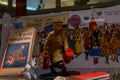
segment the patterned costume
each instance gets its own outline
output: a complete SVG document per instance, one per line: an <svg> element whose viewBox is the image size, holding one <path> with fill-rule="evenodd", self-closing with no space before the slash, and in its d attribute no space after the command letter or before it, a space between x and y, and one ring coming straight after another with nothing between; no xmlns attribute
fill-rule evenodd
<svg viewBox="0 0 120 80"><path fill-rule="evenodd" d="M117 63L118 61L118 54L119 42L118 38L116 34L112 34L114 35L110 38L110 47L112 51L112 55L111 58L114 62L116 60Z"/></svg>
<svg viewBox="0 0 120 80"><path fill-rule="evenodd" d="M75 45L74 43L75 49L75 54L77 55L81 54L82 50L81 49L81 36L80 29L75 29L74 34L73 32L74 39Z"/></svg>

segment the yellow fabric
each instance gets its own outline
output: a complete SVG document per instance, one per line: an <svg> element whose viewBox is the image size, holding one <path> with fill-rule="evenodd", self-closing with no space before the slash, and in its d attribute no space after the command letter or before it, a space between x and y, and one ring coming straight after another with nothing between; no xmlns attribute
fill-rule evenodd
<svg viewBox="0 0 120 80"><path fill-rule="evenodd" d="M64 49L67 49L68 47L68 43L67 39L62 31L61 30L61 34L60 32L57 36L54 31L53 31L49 33L48 37L47 37L45 42L44 49L50 56L52 60L53 63L56 63L58 61L63 60L62 53L62 46L64 42Z"/></svg>

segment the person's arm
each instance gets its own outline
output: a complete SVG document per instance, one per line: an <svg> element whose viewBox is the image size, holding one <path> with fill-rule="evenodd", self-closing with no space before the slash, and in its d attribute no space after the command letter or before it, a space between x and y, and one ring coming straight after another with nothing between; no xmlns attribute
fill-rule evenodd
<svg viewBox="0 0 120 80"><path fill-rule="evenodd" d="M44 51L42 52L47 53L48 53L49 43L50 43L49 40L50 42L51 33L49 33L44 43Z"/></svg>
<svg viewBox="0 0 120 80"><path fill-rule="evenodd" d="M68 44L68 40L66 36L64 34L64 50L68 49L69 48Z"/></svg>

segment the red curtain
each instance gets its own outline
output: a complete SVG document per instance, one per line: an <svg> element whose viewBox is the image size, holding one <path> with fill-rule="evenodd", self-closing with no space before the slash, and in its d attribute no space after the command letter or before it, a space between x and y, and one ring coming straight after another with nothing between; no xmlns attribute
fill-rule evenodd
<svg viewBox="0 0 120 80"><path fill-rule="evenodd" d="M25 16L26 14L26 0L16 0L16 14L17 18L19 16Z"/></svg>

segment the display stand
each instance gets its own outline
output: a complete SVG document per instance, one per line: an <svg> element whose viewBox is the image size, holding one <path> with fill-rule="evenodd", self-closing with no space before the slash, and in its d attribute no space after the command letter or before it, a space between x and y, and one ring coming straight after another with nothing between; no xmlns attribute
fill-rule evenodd
<svg viewBox="0 0 120 80"><path fill-rule="evenodd" d="M0 80L25 80L24 77L24 75L0 75Z"/></svg>
<svg viewBox="0 0 120 80"><path fill-rule="evenodd" d="M56 74L49 73L43 74L42 73L39 77L40 80L52 80L56 78L58 76L63 76L64 77L76 75L80 75L80 72L76 71L67 71L66 75L61 74L61 72L57 72Z"/></svg>

